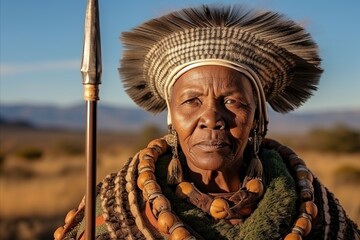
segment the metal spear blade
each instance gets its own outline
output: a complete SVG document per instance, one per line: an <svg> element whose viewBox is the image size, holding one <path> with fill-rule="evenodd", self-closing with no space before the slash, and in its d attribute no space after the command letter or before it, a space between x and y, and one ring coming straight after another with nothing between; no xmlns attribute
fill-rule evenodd
<svg viewBox="0 0 360 240"><path fill-rule="evenodd" d="M97 85L101 83L101 74L102 70L101 53L100 28L99 19L99 15L98 0L88 0L87 3L85 19L85 23L84 40L82 62L81 67L81 71L83 79L83 84L88 84Z"/></svg>

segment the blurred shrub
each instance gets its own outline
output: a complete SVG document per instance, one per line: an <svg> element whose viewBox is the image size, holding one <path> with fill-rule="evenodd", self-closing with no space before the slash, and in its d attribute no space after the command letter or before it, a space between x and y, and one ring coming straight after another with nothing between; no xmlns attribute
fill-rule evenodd
<svg viewBox="0 0 360 240"><path fill-rule="evenodd" d="M360 184L360 169L354 166L348 165L344 165L335 170L334 175L335 179L335 183L340 184Z"/></svg>
<svg viewBox="0 0 360 240"><path fill-rule="evenodd" d="M43 151L41 149L34 147L26 147L17 151L16 154L19 157L28 160L35 160L40 159L43 155Z"/></svg>
<svg viewBox="0 0 360 240"><path fill-rule="evenodd" d="M338 125L331 129L327 129L317 128L310 131L308 136L309 140L306 147L317 150L324 151L336 152L351 153L360 152L360 132L354 129L352 129L344 125Z"/></svg>
<svg viewBox="0 0 360 240"><path fill-rule="evenodd" d="M85 148L84 143L82 143L74 141L61 141L57 143L55 147L56 148L56 152L60 154L73 155L80 155L85 153Z"/></svg>
<svg viewBox="0 0 360 240"><path fill-rule="evenodd" d="M8 179L13 179L11 180L20 179L18 180L22 179L22 180L26 179L30 179L36 177L34 176L38 176L36 172L32 169L27 166L14 166L16 167L12 167L5 170L2 175Z"/></svg>

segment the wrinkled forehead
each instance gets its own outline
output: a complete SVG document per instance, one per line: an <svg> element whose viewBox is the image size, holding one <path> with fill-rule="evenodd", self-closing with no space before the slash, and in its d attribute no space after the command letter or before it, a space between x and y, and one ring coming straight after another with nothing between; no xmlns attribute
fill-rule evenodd
<svg viewBox="0 0 360 240"><path fill-rule="evenodd" d="M235 79L248 80L258 94L263 94L263 89L259 79L256 73L252 69L245 65L236 65L232 62L220 59L208 59L210 60L193 61L180 66L172 71L166 81L163 91L165 96L165 100L169 100L171 94L172 88L176 82L180 79L185 79L189 82L193 81L195 84L196 79L203 78L208 78L213 81L217 81L218 85L222 83L221 79L228 78Z"/></svg>
<svg viewBox="0 0 360 240"><path fill-rule="evenodd" d="M178 79L177 78L171 87L170 85L169 98L171 100L174 94L179 96L179 92L201 92L205 93L211 91L213 91L217 95L223 95L225 96L238 93L242 95L247 95L247 97L256 98L256 92L253 87L250 79L243 73L231 68L225 66L211 65L205 65L203 66L195 67L182 74Z"/></svg>

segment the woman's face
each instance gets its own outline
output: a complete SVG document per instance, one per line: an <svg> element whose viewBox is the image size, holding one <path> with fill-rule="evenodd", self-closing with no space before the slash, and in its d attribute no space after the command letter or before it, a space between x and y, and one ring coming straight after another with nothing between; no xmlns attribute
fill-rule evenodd
<svg viewBox="0 0 360 240"><path fill-rule="evenodd" d="M226 67L218 66L201 66L188 71L181 76L175 83L172 89L170 101L170 112L173 126L178 134L180 145L187 159L187 163L190 169L196 172L204 170L217 171L224 171L239 170L249 134L253 124L256 106L252 89L251 84L247 77L238 71Z"/></svg>

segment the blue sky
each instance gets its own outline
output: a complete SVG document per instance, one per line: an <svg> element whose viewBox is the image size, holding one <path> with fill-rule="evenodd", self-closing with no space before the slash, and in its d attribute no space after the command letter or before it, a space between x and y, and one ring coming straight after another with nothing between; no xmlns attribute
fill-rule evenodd
<svg viewBox="0 0 360 240"><path fill-rule="evenodd" d="M82 81L80 71L83 37L84 20L86 0L63 0L59 1L51 0L0 0L0 103L33 103L47 105L66 106L82 102ZM339 109L360 108L360 33L359 20L360 1L354 0L315 1L311 0L294 1L284 0L255 0L249 1L221 1L223 3L245 3L250 7L278 11L305 25L320 47L320 53L323 59L322 67L325 71L321 79L318 92L302 107L297 111L321 111ZM99 0L103 70L100 91L100 102L117 106L135 106L123 91L117 69L122 48L119 40L120 32L129 30L144 21L182 7L197 6L202 3L219 3L220 1L196 1L185 0L179 1L151 0L143 1Z"/></svg>

